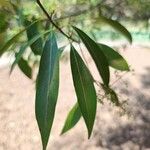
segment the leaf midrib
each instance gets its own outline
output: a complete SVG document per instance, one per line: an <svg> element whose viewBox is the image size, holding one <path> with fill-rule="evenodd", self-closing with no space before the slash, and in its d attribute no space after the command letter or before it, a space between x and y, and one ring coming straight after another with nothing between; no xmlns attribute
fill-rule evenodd
<svg viewBox="0 0 150 150"><path fill-rule="evenodd" d="M47 99L46 104L46 108L45 106L46 111L45 114L46 112L44 122L44 127L46 127L48 115L48 111L47 113L48 109L49 101L49 93L50 85L53 75L53 70L52 72L52 76L51 78L49 74L48 87L47 94L46 101ZM52 69L52 51L53 43L50 45L50 69ZM52 34L51 37L50 39L52 39ZM51 41L53 42L53 40Z"/></svg>
<svg viewBox="0 0 150 150"><path fill-rule="evenodd" d="M91 45L87 42L85 41L83 36L80 34L80 36L81 36L83 41L91 48L89 49L92 49ZM98 59L97 54L96 56L94 52L91 51L93 50L90 50L90 53L92 53L92 56L93 54L96 59L97 61ZM104 82L105 84L105 82L103 78L103 76L101 72L101 69L97 69L100 71L100 75L102 78ZM93 40L92 42L95 44ZM93 39L88 38L91 40ZM103 67L102 63L101 64ZM104 66L106 65L105 63ZM104 57L105 57L105 56L104 55ZM96 64L96 66L97 66L97 65ZM106 67L107 69L107 66ZM108 81L109 81L109 80L108 79Z"/></svg>
<svg viewBox="0 0 150 150"><path fill-rule="evenodd" d="M81 85L83 92L84 100L87 111L88 109L87 110L88 107L87 106L85 93L85 89L84 89L82 77L79 70L79 65L77 59L75 55L74 50L73 51L73 52L75 60L77 66L78 74L79 72L79 77L81 81ZM89 121L90 118L88 113L87 112L88 120L88 121L86 120L88 123L89 126Z"/></svg>

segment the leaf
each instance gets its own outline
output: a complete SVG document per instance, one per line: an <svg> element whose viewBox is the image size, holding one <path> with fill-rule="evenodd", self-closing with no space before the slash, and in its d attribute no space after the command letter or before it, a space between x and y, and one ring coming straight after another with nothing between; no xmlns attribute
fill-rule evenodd
<svg viewBox="0 0 150 150"><path fill-rule="evenodd" d="M96 65L100 75L104 83L107 85L109 84L109 80L110 76L108 63L106 58L98 44L94 41L87 35L82 31L79 29L75 27L73 27L75 31L76 31L83 42L91 55Z"/></svg>
<svg viewBox="0 0 150 150"><path fill-rule="evenodd" d="M33 43L39 38L44 35L52 31L50 30L48 30L44 32L37 35L29 41L27 42L23 45L21 47L18 53L17 54L15 59L11 67L11 69L10 74L12 72L15 66L19 61L23 55L28 46L29 46Z"/></svg>
<svg viewBox="0 0 150 150"><path fill-rule="evenodd" d="M54 34L52 31L44 47L43 52L41 57L39 70L37 83L36 94L36 102L35 107L36 117L41 135L43 147L43 150L46 150L46 148L48 141L54 118L56 104L58 95L59 83L59 52Z"/></svg>
<svg viewBox="0 0 150 150"><path fill-rule="evenodd" d="M18 65L21 70L27 77L31 79L32 77L32 70L30 66L29 67L28 63L25 59L21 58L18 63Z"/></svg>
<svg viewBox="0 0 150 150"><path fill-rule="evenodd" d="M112 27L116 30L120 32L131 44L132 42L132 37L129 31L122 25L117 21L115 20L109 19L103 16L100 16L100 19L102 19L102 21L106 23Z"/></svg>
<svg viewBox="0 0 150 150"><path fill-rule="evenodd" d="M28 26L31 24L32 24L28 29L27 27L26 34L27 32L28 41L29 41L33 38L38 34L39 34L38 27L38 26L37 22L33 24L32 23L31 21L25 20L25 25ZM32 50L35 55L41 55L43 48L43 43L42 38L40 38L37 40L32 44L30 46Z"/></svg>
<svg viewBox="0 0 150 150"><path fill-rule="evenodd" d="M13 43L17 42L18 39L25 30L26 29L22 30L10 39L0 50L0 57Z"/></svg>
<svg viewBox="0 0 150 150"><path fill-rule="evenodd" d="M22 35L23 32L27 30L30 26L38 21L37 19L36 21L31 24L27 27L22 30L15 35L9 40L8 40L4 46L0 49L0 56L5 52L6 52L11 45L16 42L17 42L18 38Z"/></svg>
<svg viewBox="0 0 150 150"><path fill-rule="evenodd" d="M82 59L73 46L71 46L70 58L71 60L71 68L72 72L73 80L74 85L77 97L79 106L86 125L88 130L88 137L89 139L93 128L93 127L95 119L97 102L96 97L96 93L95 88L93 84L93 79L88 69L84 63Z"/></svg>
<svg viewBox="0 0 150 150"><path fill-rule="evenodd" d="M102 44L100 44L98 45L102 48L101 49L105 55L107 59L110 66L118 70L125 71L129 71L129 67L126 60L117 52L110 47L106 45Z"/></svg>
<svg viewBox="0 0 150 150"><path fill-rule="evenodd" d="M81 117L81 113L78 103L76 103L73 108L72 108L68 114L68 115L65 122L64 126L61 133L62 134L66 133L66 132L74 127L80 119Z"/></svg>

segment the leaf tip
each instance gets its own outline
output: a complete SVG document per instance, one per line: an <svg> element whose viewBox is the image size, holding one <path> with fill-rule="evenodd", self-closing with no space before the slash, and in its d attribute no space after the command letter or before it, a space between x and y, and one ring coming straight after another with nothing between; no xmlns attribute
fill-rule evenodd
<svg viewBox="0 0 150 150"><path fill-rule="evenodd" d="M63 128L60 134L60 136L64 135L65 131Z"/></svg>
<svg viewBox="0 0 150 150"><path fill-rule="evenodd" d="M129 40L130 46L133 42L133 39L131 33L129 33L130 37Z"/></svg>
<svg viewBox="0 0 150 150"><path fill-rule="evenodd" d="M65 134L67 130L65 128L65 124L61 131L60 136L64 135Z"/></svg>
<svg viewBox="0 0 150 150"><path fill-rule="evenodd" d="M92 134L93 129L93 125L92 127L88 128L88 139L90 139ZM94 123L93 124L94 126Z"/></svg>

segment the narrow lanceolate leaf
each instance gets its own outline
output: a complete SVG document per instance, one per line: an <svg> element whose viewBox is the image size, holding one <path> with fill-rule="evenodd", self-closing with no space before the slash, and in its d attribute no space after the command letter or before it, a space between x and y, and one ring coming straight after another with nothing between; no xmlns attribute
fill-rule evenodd
<svg viewBox="0 0 150 150"><path fill-rule="evenodd" d="M117 52L110 47L106 45L102 44L99 44L99 45L101 49L105 55L107 59L110 66L118 70L125 71L129 71L129 67L126 60Z"/></svg>
<svg viewBox="0 0 150 150"><path fill-rule="evenodd" d="M40 62L39 72L38 74L36 90L36 102L35 107L36 117L41 135L43 147L43 150L45 150L48 142L49 137L53 122L54 118L56 104L58 95L59 83L59 53L54 33L51 33L44 47Z"/></svg>
<svg viewBox="0 0 150 150"><path fill-rule="evenodd" d="M5 43L5 44L0 50L0 56L9 49L10 46L16 42L17 42L17 41L19 38L24 32L25 31L33 24L37 22L38 22L38 20L34 22L19 32L15 35L9 40Z"/></svg>
<svg viewBox="0 0 150 150"><path fill-rule="evenodd" d="M37 22L33 24L32 23L31 21L25 20L25 26L30 26L28 25L32 24L28 29L27 27L26 34L27 32L28 41L29 41L33 38L38 34L39 34L38 27L38 22ZM43 47L43 42L41 37L37 40L32 44L31 44L30 48L31 46L31 49L35 55L41 55Z"/></svg>
<svg viewBox="0 0 150 150"><path fill-rule="evenodd" d="M70 55L71 63L71 67L73 79L75 89L78 101L79 106L83 117L85 121L88 131L88 137L90 137L93 127L95 119L96 109L97 104L95 86L94 88L93 81L92 77L88 69L84 63L82 59L72 45Z"/></svg>
<svg viewBox="0 0 150 150"><path fill-rule="evenodd" d="M94 61L96 65L102 79L104 83L104 84L108 85L109 83L110 74L109 71L109 67L106 57L97 43L94 41L87 35L82 31L79 29L75 27L74 26L75 31L76 31L83 42L88 50Z"/></svg>
<svg viewBox="0 0 150 150"><path fill-rule="evenodd" d="M0 50L2 48L5 42L7 35L7 33L5 32L1 33L0 34ZM1 57L1 53L0 51L0 55Z"/></svg>
<svg viewBox="0 0 150 150"><path fill-rule="evenodd" d="M32 70L28 63L25 59L21 58L19 62L18 61L18 65L21 70L27 77L31 79L32 77Z"/></svg>
<svg viewBox="0 0 150 150"><path fill-rule="evenodd" d="M16 57L11 67L11 69L10 74L12 72L15 66L19 61L23 55L25 51L28 47L29 46L33 43L39 38L44 35L50 32L52 30L47 30L49 31L46 31L37 35L29 41L27 42L23 45L21 47L19 51L16 55Z"/></svg>
<svg viewBox="0 0 150 150"><path fill-rule="evenodd" d="M112 27L116 30L120 32L131 44L132 42L132 37L129 31L122 25L118 22L118 21L107 18L103 16L102 16L99 18L103 20L102 21L106 23Z"/></svg>
<svg viewBox="0 0 150 150"><path fill-rule="evenodd" d="M0 56L5 52L6 52L11 45L16 42L17 42L18 38L22 35L22 33L26 30L24 29L22 30L10 39L0 50Z"/></svg>
<svg viewBox="0 0 150 150"><path fill-rule="evenodd" d="M74 127L80 119L81 117L81 113L78 103L76 103L72 109L70 111L67 117L63 128L61 134L64 134L65 133Z"/></svg>

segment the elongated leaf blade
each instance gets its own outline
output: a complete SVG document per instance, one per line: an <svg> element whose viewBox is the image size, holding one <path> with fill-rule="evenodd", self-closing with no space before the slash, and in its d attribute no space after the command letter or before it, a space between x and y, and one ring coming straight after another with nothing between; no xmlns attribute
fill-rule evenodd
<svg viewBox="0 0 150 150"><path fill-rule="evenodd" d="M10 39L0 50L0 56L6 51L7 51L8 48L14 43L15 43L25 30L24 28L23 30L22 30Z"/></svg>
<svg viewBox="0 0 150 150"><path fill-rule="evenodd" d="M129 67L126 60L117 52L110 47L106 45L102 44L100 44L98 45L102 48L101 49L105 55L107 59L110 66L118 70L125 71L129 71Z"/></svg>
<svg viewBox="0 0 150 150"><path fill-rule="evenodd" d="M76 103L73 108L72 108L68 114L68 115L65 122L64 126L61 133L62 134L66 133L66 132L74 127L80 119L81 117L81 113L78 103Z"/></svg>
<svg viewBox="0 0 150 150"><path fill-rule="evenodd" d="M82 31L79 29L75 27L73 27L78 34L81 39L85 45L92 57L96 65L100 75L104 83L104 84L108 85L109 84L109 80L110 76L109 67L106 57L103 53L101 49L95 41L94 41L87 35Z"/></svg>
<svg viewBox="0 0 150 150"><path fill-rule="evenodd" d="M23 45L21 47L19 51L16 55L16 57L11 67L11 69L10 74L12 72L15 66L19 61L23 55L26 49L32 44L39 38L44 35L52 31L50 30L48 30L44 32L37 35L29 41L27 42Z"/></svg>
<svg viewBox="0 0 150 150"><path fill-rule="evenodd" d="M32 77L32 70L28 63L25 59L21 58L19 62L18 61L18 65L21 70L27 77L31 79Z"/></svg>
<svg viewBox="0 0 150 150"><path fill-rule="evenodd" d="M112 27L116 30L120 32L131 44L132 42L132 37L129 31L122 25L121 25L118 21L107 18L103 16L99 17L103 20L102 21L106 23Z"/></svg>
<svg viewBox="0 0 150 150"><path fill-rule="evenodd" d="M38 22L37 22L33 24L32 23L31 21L25 20L25 25L28 26L31 24L32 24L28 29L27 27L26 34L27 32L28 41L29 41L37 35L39 34L38 27ZM34 43L30 45L31 49L35 55L41 55L43 48L43 42L41 37L34 42Z"/></svg>
<svg viewBox="0 0 150 150"><path fill-rule="evenodd" d="M27 27L22 30L15 35L9 40L8 40L5 44L0 50L0 56L5 52L6 52L11 45L16 42L17 42L18 39L23 33L25 31L33 24L37 22L38 22L38 20L34 22Z"/></svg>
<svg viewBox="0 0 150 150"><path fill-rule="evenodd" d="M51 33L48 40L47 40L43 50L42 56L41 57L39 70L37 82L36 95L36 102L35 106L36 110L35 111L38 124L41 135L43 147L43 150L46 150L46 148L48 141L54 118L56 104L58 95L59 83L59 53L55 37L53 33Z"/></svg>
<svg viewBox="0 0 150 150"><path fill-rule="evenodd" d="M74 85L77 97L79 106L83 117L85 121L88 131L88 136L90 139L90 137L93 127L95 119L96 109L97 103L96 96L96 92L93 83L93 79L89 71L84 63L82 59L73 46L72 45L70 54L71 64L71 68L72 72L73 80Z"/></svg>

